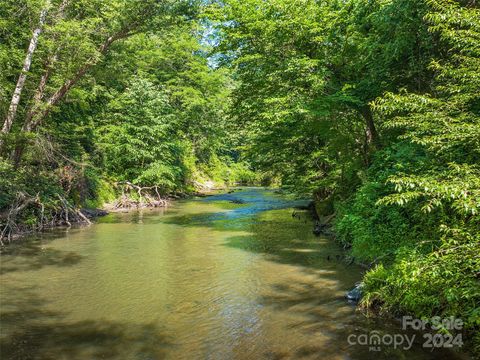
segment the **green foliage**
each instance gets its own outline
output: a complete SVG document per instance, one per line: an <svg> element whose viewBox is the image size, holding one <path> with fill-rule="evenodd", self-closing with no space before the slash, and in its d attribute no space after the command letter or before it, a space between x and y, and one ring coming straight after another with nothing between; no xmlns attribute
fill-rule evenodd
<svg viewBox="0 0 480 360"><path fill-rule="evenodd" d="M83 177L84 183L82 188L83 192L80 201L84 203L87 208L101 208L104 204L113 202L117 195L114 187L111 182L107 181L98 170L89 167L84 170Z"/></svg>
<svg viewBox="0 0 480 360"><path fill-rule="evenodd" d="M0 209L7 207L15 198L17 191L44 191L30 186L21 173L45 174L61 195L78 205L101 206L115 197L113 186L116 182L127 181L143 186L158 186L163 193L194 191L194 181L201 168L214 168L220 155L223 163L235 166L230 151L229 121L226 117L230 82L227 70L210 68L207 57L208 45L203 42L200 22L196 16L199 4L194 1L109 1L85 0L74 2L52 0L25 85L16 119L10 133L1 135L7 142L1 147L3 176ZM2 68L0 80L0 117L4 119L32 31L32 26L37 26L40 13L47 1L7 1L0 11L0 61ZM23 131L29 115L48 110L48 115L35 131ZM49 101L60 88L71 81L76 81L63 100L49 108ZM246 175L236 168L231 171L224 165L221 182L233 183ZM110 35L117 39L105 52L102 48ZM22 157L10 160L11 154L19 151ZM42 89L41 79L47 81ZM67 4L63 11L60 4Z"/></svg>
<svg viewBox="0 0 480 360"><path fill-rule="evenodd" d="M472 235L458 229L444 229L441 244L434 252L421 252L407 248L399 249L395 264L388 268L380 265L368 272L365 278L365 289L368 294L363 301L364 306L381 305L386 310L397 314L410 313L420 318L425 317L439 316L444 317L453 316L462 319L466 325L466 330L474 334L480 325L480 312L478 306L480 302L480 293L478 283L478 271L480 264L480 239L477 234Z"/></svg>
<svg viewBox="0 0 480 360"><path fill-rule="evenodd" d="M404 243L412 243L412 228L401 210L392 207L384 206L380 207L375 205L376 200L385 189L381 183L369 182L356 192L354 200L343 205L343 208L338 209L340 214L339 219L335 224L336 233L340 241L347 245L352 245L352 255L362 261L372 262L380 258L384 262L392 258L396 249Z"/></svg>
<svg viewBox="0 0 480 360"><path fill-rule="evenodd" d="M463 319L470 334L478 331L480 323L480 288L478 278L480 243L480 221L479 214L480 192L479 151L480 127L478 71L480 48L477 40L480 32L480 14L478 9L463 7L454 2L428 1L429 11L425 18L432 32L438 35L450 53L446 58L433 59L429 68L437 73L430 82L433 93L410 93L404 90L397 93L389 93L375 102L376 111L385 119L385 132L395 140L411 144L421 151L422 159L415 164L401 159L395 171L378 170L375 161L368 172L375 174L357 192L354 200L337 223L341 239L352 244L353 252L364 258L379 256L388 251L393 255L389 266L379 265L368 273L365 279L367 295L364 305L380 304L386 310L401 313L412 313L418 317L455 316ZM385 244L382 236L376 236L383 226L375 221L380 213L385 225L391 227L393 242ZM365 192L380 175L383 194L373 195ZM363 244L371 247L364 251ZM397 221L392 223L392 215Z"/></svg>
<svg viewBox="0 0 480 360"><path fill-rule="evenodd" d="M199 166L198 173L196 177L199 181L204 182L209 180L213 181L216 187L243 185L258 185L258 175L252 171L247 163L243 162L235 162L226 157L221 158L215 155L214 154L207 164Z"/></svg>
<svg viewBox="0 0 480 360"><path fill-rule="evenodd" d="M180 166L177 155L181 150L180 145L175 139L173 111L165 90L144 79L134 78L128 85L124 93L116 96L106 106L105 113L102 117L102 125L98 130L99 150L104 158L106 172L120 180L132 182L147 186L159 185L167 191L172 190L175 186L174 180L180 176Z"/></svg>
<svg viewBox="0 0 480 360"><path fill-rule="evenodd" d="M244 162L237 162L235 163L231 163L229 167L229 174L230 172L229 180L229 184L244 185L259 185L259 175L250 169L249 165Z"/></svg>

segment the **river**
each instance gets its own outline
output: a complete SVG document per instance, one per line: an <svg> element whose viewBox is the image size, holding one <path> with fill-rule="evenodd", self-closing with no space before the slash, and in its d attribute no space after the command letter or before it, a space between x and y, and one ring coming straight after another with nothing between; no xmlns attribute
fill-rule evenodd
<svg viewBox="0 0 480 360"><path fill-rule="evenodd" d="M312 235L312 223L305 212L298 212L299 216L292 217L292 207L299 204L271 191L257 188L248 188L232 193L174 202L169 208L111 214L89 227L55 231L36 236L8 248L1 258L1 359L10 359L243 359L461 359L460 355L445 350L433 351L422 348L421 333L409 351L386 346L376 349L347 340L350 335L368 334L371 330L386 334L402 333L398 322L366 317L344 299L345 292L361 279L363 269L342 261L343 253L333 240Z"/></svg>

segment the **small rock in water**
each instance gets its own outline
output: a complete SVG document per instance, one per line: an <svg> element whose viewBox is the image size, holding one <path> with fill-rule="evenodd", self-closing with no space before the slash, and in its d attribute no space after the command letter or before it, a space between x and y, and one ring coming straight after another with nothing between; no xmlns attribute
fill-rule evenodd
<svg viewBox="0 0 480 360"><path fill-rule="evenodd" d="M361 298L363 293L362 289L363 287L363 283L357 283L353 289L347 292L348 293L344 296L350 301L356 302L360 301Z"/></svg>
<svg viewBox="0 0 480 360"><path fill-rule="evenodd" d="M88 208L85 208L81 209L82 214L84 214L87 218L92 219L99 217L102 217L108 215L108 212L104 210L100 209L95 209L91 208L87 209Z"/></svg>
<svg viewBox="0 0 480 360"><path fill-rule="evenodd" d="M325 224L323 224L318 221L316 221L313 231L313 234L317 236L318 236L325 232L327 225Z"/></svg>

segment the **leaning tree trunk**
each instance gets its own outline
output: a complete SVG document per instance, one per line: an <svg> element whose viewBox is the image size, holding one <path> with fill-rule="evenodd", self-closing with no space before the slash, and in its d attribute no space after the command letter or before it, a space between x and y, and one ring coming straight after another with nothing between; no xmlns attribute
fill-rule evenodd
<svg viewBox="0 0 480 360"><path fill-rule="evenodd" d="M44 93L53 68L58 58L58 53L60 50L58 47L47 59L44 66L45 70L43 74L40 79L39 83L33 97L33 104L29 111L27 112L22 131L27 131L27 126L31 121L36 109L40 104L44 96ZM65 15L65 10L70 0L63 0L58 9L55 19L56 22L63 20ZM56 41L58 36L53 35L53 41Z"/></svg>
<svg viewBox="0 0 480 360"><path fill-rule="evenodd" d="M37 129L44 119L49 115L52 108L62 100L72 87L74 87L85 75L90 69L92 67L98 63L99 59L95 58L91 58L82 65L77 71L72 78L64 82L64 84L44 103L42 108L40 108L39 104L34 104L31 110L27 113L26 120L22 128L22 132L31 132ZM115 41L128 37L130 33L131 26L128 26L111 36L107 38L103 44L97 50L100 54L104 55ZM19 144L16 148L13 154L13 160L16 167L20 164L21 159L23 155L24 148L24 144ZM40 86L44 86L45 84L40 84Z"/></svg>
<svg viewBox="0 0 480 360"><path fill-rule="evenodd" d="M361 108L360 112L365 120L366 132L367 144L373 144L374 146L378 146L380 141L378 133L376 129L371 109L369 105L367 105L362 108Z"/></svg>
<svg viewBox="0 0 480 360"><path fill-rule="evenodd" d="M41 11L40 18L37 28L33 32L24 62L22 70L18 79L6 117L4 121L4 124L1 130L1 135L6 136L10 131L15 118L27 76L31 66L33 54L35 51L38 43L38 39L42 31L50 3L48 0L45 8ZM0 136L0 149L3 145L4 141Z"/></svg>
<svg viewBox="0 0 480 360"><path fill-rule="evenodd" d="M75 86L85 75L88 71L100 61L100 57L92 57L83 64L71 78L64 82L62 86L55 91L48 99L42 102L34 104L27 113L26 120L22 128L22 132L30 132L34 131L40 126L44 119L48 117L53 107L55 106L64 98L71 88ZM126 38L134 34L136 29L148 18L149 11L156 6L157 2L155 1L148 6L142 12L139 16L120 30L106 39L104 43L100 45L97 50L99 54L104 55L115 41ZM24 149L24 145L20 144L15 150L13 155L13 159L16 166L20 164ZM45 79L41 79L45 84L40 83L39 94L36 96L43 97L43 91L49 76L49 73Z"/></svg>
<svg viewBox="0 0 480 360"><path fill-rule="evenodd" d="M76 85L94 65L96 65L99 60L94 58L90 59L79 68L73 77L65 82L46 102L44 109L41 110L37 108L33 109L31 115L30 112L23 127L23 131L34 131L48 115L54 106L58 104L60 100L62 100L72 87ZM107 38L103 44L97 50L100 54L104 55L115 41L129 36L129 28L126 28Z"/></svg>

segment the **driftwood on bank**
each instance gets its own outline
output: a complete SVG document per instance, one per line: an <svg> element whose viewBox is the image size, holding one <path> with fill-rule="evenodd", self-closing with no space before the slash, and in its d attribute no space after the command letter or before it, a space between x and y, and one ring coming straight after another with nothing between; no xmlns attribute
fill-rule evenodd
<svg viewBox="0 0 480 360"><path fill-rule="evenodd" d="M79 224L91 224L90 220L81 211L73 206L61 195L57 195L59 202L44 204L39 195L32 196L24 192L18 192L10 208L0 215L0 245L4 245L6 240L9 244L15 235L23 234L57 226L71 226L72 223ZM29 224L25 222L25 216L33 216L35 220L33 224Z"/></svg>
<svg viewBox="0 0 480 360"><path fill-rule="evenodd" d="M121 187L122 194L119 199L115 201L113 205L114 209L146 208L147 207L164 207L168 206L168 199L162 198L158 186L142 187L127 181L116 183L117 187Z"/></svg>

